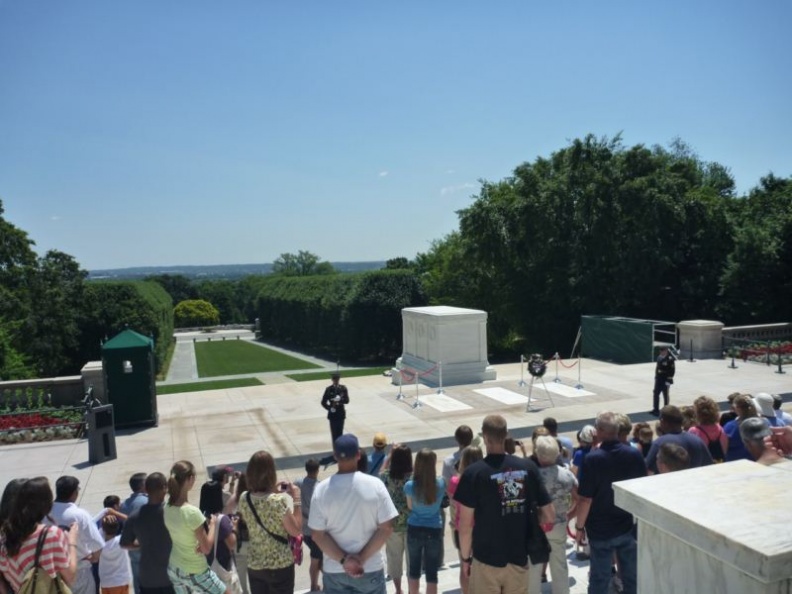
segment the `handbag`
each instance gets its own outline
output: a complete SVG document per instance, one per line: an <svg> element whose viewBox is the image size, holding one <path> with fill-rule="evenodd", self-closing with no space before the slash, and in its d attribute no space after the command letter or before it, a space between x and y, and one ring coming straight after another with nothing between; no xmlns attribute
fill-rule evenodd
<svg viewBox="0 0 792 594"><path fill-rule="evenodd" d="M292 553L294 564L301 565L303 558L303 551L302 547L303 539L302 535L296 536L290 536L287 538L272 532L263 524L252 502L249 490L246 494L246 501L259 526L269 534L272 538L281 543L288 545Z"/></svg>
<svg viewBox="0 0 792 594"><path fill-rule="evenodd" d="M536 565L545 563L549 561L551 548L545 532L542 529L539 522L539 511L536 502L531 500L526 505L526 548L531 564Z"/></svg>
<svg viewBox="0 0 792 594"><path fill-rule="evenodd" d="M217 550L219 538L220 528L218 520L215 530L214 548L213 561L211 565L211 569L223 582L231 594L243 594L243 590L235 564L232 554L229 562L231 563L230 569L225 569L219 561L217 557Z"/></svg>
<svg viewBox="0 0 792 594"><path fill-rule="evenodd" d="M49 528L44 526L40 531L35 552L34 564L26 573L17 594L72 594L72 591L58 573L53 579L41 566L39 562Z"/></svg>

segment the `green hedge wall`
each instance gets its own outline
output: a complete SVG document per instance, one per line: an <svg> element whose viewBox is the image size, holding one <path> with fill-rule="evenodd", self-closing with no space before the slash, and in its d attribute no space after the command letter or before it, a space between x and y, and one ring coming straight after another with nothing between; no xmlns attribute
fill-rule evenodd
<svg viewBox="0 0 792 594"><path fill-rule="evenodd" d="M163 363L173 334L174 325L172 300L168 294L158 283L150 281L96 281L85 283L85 318L81 326L81 348L88 360L101 360L101 342L114 336L127 327L141 334L154 337L157 372Z"/></svg>
<svg viewBox="0 0 792 594"><path fill-rule="evenodd" d="M286 343L298 348L322 353L328 356L357 361L374 361L394 358L401 353L401 308L427 305L428 301L419 280L413 272L406 270L383 270L356 274L346 274L303 277L270 277L264 282L257 299L257 310L262 338Z"/></svg>

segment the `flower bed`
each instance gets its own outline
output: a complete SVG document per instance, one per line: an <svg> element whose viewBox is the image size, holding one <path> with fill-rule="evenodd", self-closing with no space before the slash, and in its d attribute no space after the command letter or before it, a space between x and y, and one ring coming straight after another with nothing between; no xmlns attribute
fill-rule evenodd
<svg viewBox="0 0 792 594"><path fill-rule="evenodd" d="M788 365L792 364L792 341L775 341L768 343L754 343L735 348L735 356L745 361L751 361L763 363L767 363L769 354L769 361L771 365L777 365L780 361L782 365Z"/></svg>
<svg viewBox="0 0 792 594"><path fill-rule="evenodd" d="M82 413L80 409L68 408L18 412L0 412L0 443L10 444L75 438L82 422Z"/></svg>

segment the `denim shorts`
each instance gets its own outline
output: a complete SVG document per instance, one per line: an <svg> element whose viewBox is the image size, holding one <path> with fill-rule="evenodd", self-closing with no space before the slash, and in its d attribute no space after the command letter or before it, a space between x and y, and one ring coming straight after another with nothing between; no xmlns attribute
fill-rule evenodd
<svg viewBox="0 0 792 594"><path fill-rule="evenodd" d="M408 577L413 580L420 579L422 568L426 576L426 582L435 584L439 581L437 575L443 551L443 539L442 528L432 528L412 526L408 526L407 534L408 566Z"/></svg>

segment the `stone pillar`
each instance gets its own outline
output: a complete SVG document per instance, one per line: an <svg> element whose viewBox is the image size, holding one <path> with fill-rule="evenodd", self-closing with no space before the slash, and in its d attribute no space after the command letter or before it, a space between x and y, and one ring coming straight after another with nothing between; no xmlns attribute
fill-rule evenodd
<svg viewBox="0 0 792 594"><path fill-rule="evenodd" d="M788 498L792 488L792 461L769 466L743 460L614 483L615 505L632 513L638 523L638 594L698 594L707 593L730 594L780 594L792 592L792 542L789 537L789 526L792 519Z"/></svg>
<svg viewBox="0 0 792 594"><path fill-rule="evenodd" d="M722 348L722 331L724 324L718 321L704 320L690 320L680 322L676 325L679 331L679 344L681 357L687 359L691 358L698 359L719 359L723 357Z"/></svg>
<svg viewBox="0 0 792 594"><path fill-rule="evenodd" d="M93 385L93 396L98 399L103 403L107 403L105 378L102 361L90 361L81 369L81 373L83 388L83 393L87 392L89 386Z"/></svg>

